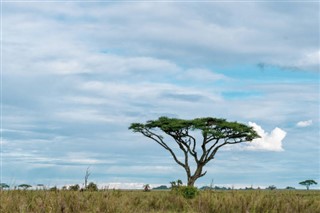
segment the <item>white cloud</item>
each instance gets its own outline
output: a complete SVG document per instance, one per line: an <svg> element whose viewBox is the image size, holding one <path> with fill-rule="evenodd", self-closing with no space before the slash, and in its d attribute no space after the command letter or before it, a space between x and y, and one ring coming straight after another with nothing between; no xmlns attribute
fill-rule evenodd
<svg viewBox="0 0 320 213"><path fill-rule="evenodd" d="M316 51L306 53L303 58L299 61L298 60L297 66L306 67L310 67L314 66L315 67L319 67L320 55L320 50L316 50Z"/></svg>
<svg viewBox="0 0 320 213"><path fill-rule="evenodd" d="M8 141L4 139L1 138L0 143L0 145L4 145L8 144Z"/></svg>
<svg viewBox="0 0 320 213"><path fill-rule="evenodd" d="M69 97L65 97L63 100L67 102L70 102L78 104L89 105L100 105L105 104L108 102L104 99L100 98L89 97L83 96L67 96Z"/></svg>
<svg viewBox="0 0 320 213"><path fill-rule="evenodd" d="M100 112L96 110L92 110L81 109L77 110L64 110L66 111L56 113L56 116L60 118L60 119L64 119L67 122L72 122L76 121L81 122L113 122L114 120L105 115L101 114L100 113Z"/></svg>
<svg viewBox="0 0 320 213"><path fill-rule="evenodd" d="M25 5L13 4L4 8L5 21L3 30L7 35L4 41L4 60L17 62L9 64L11 69L25 70L26 63L30 66L60 74L88 73L94 68L112 69L124 71L131 69L147 70L157 68L177 69L174 65L166 59L177 58L185 63L193 62L198 63L210 61L214 64L221 63L243 62L256 63L262 61L268 64L277 64L283 66L295 66L316 69L319 64L319 50L314 48L318 40L317 32L314 26L318 25L317 19L310 20L310 16L317 16L318 10L311 4L291 5L284 11L271 3L269 5L252 3L246 4L203 3L198 5L186 4L155 4L146 2L133 4L127 3L100 6L94 4L89 7L74 3L62 8L58 6L53 10L46 4L37 4ZM121 53L126 56L121 57L98 54L94 51L113 53ZM62 15L66 20L53 19ZM253 19L251 17L264 17L263 22L261 18ZM82 20L84 13L88 20ZM83 21L73 21L78 17ZM297 28L291 28L293 22ZM134 57L127 56L134 53Z"/></svg>
<svg viewBox="0 0 320 213"><path fill-rule="evenodd" d="M275 66L286 69L303 70L315 71L319 72L320 50L316 49L315 50L311 50L301 51L300 55L297 54L296 59L292 62L289 57L287 60L285 60L277 58L270 60L269 62L271 66Z"/></svg>
<svg viewBox="0 0 320 213"><path fill-rule="evenodd" d="M205 69L197 68L192 68L194 69L189 69L184 72L183 74L183 78L189 78L194 80L203 81L211 81L222 80L226 80L229 78L225 76L225 75L217 73L215 73L209 70Z"/></svg>
<svg viewBox="0 0 320 213"><path fill-rule="evenodd" d="M300 121L295 125L298 127L307 127L312 125L313 121L311 120L308 120L304 121Z"/></svg>
<svg viewBox="0 0 320 213"><path fill-rule="evenodd" d="M282 142L284 138L285 138L287 133L283 130L277 127L270 132L272 133L268 133L264 131L261 127L255 123L251 122L249 122L249 126L253 127L254 130L259 134L261 138L256 139L251 142L246 148L249 150L257 150L276 151L283 151Z"/></svg>

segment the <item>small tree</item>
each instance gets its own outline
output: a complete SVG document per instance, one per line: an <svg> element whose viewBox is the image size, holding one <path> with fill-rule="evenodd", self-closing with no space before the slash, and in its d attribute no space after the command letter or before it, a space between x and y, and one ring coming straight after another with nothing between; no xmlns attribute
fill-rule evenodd
<svg viewBox="0 0 320 213"><path fill-rule="evenodd" d="M0 190L4 189L8 188L7 189L11 187L7 184L5 183L0 183Z"/></svg>
<svg viewBox="0 0 320 213"><path fill-rule="evenodd" d="M138 132L146 137L151 139L157 143L170 153L176 163L182 167L183 167L187 175L187 186L194 186L196 180L206 174L203 170L204 166L215 157L215 155L220 148L226 145L231 145L251 141L259 136L253 129L253 128L241 123L233 122L229 122L223 119L207 117L209 118L198 118L190 120L177 119L175 118L160 117L159 119L149 121L145 124L139 123L132 123L129 128L134 132ZM157 131L160 130L168 136L174 141L181 151L182 157L179 156L170 145L166 139ZM202 140L197 141L195 136L190 133L200 131L202 135ZM190 158L194 161L196 166L193 172L190 166Z"/></svg>
<svg viewBox="0 0 320 213"><path fill-rule="evenodd" d="M145 192L151 191L150 190L150 185L149 184L145 184L143 187Z"/></svg>
<svg viewBox="0 0 320 213"><path fill-rule="evenodd" d="M77 184L69 186L69 190L74 191L78 191L80 188L81 187Z"/></svg>
<svg viewBox="0 0 320 213"><path fill-rule="evenodd" d="M170 182L171 186L171 190L172 189L177 187L176 181L172 181Z"/></svg>
<svg viewBox="0 0 320 213"><path fill-rule="evenodd" d="M306 180L301 182L298 184L306 186L307 190L309 190L310 185L314 185L312 184L316 185L318 183L316 181L312 180Z"/></svg>
<svg viewBox="0 0 320 213"><path fill-rule="evenodd" d="M170 182L171 186L171 189L175 189L178 188L183 185L183 182L179 179L176 181L174 181Z"/></svg>
<svg viewBox="0 0 320 213"><path fill-rule="evenodd" d="M179 187L183 185L183 183L179 178L177 181L177 186Z"/></svg>
<svg viewBox="0 0 320 213"><path fill-rule="evenodd" d="M44 184L37 184L37 189L41 189L40 190L42 189L43 191L45 187Z"/></svg>
<svg viewBox="0 0 320 213"><path fill-rule="evenodd" d="M19 187L17 188L23 188L25 190L33 186L29 185L30 184L21 184L17 186Z"/></svg>
<svg viewBox="0 0 320 213"><path fill-rule="evenodd" d="M288 186L284 189L290 190L294 190L296 188L289 186Z"/></svg>
<svg viewBox="0 0 320 213"><path fill-rule="evenodd" d="M98 191L98 187L97 184L96 184L92 182L91 182L87 185L86 189L90 191Z"/></svg>
<svg viewBox="0 0 320 213"><path fill-rule="evenodd" d="M277 189L275 185L271 185L266 188L266 189L273 190Z"/></svg>
<svg viewBox="0 0 320 213"><path fill-rule="evenodd" d="M52 186L54 187L49 188L49 191L55 192L59 191L58 190L57 186Z"/></svg>

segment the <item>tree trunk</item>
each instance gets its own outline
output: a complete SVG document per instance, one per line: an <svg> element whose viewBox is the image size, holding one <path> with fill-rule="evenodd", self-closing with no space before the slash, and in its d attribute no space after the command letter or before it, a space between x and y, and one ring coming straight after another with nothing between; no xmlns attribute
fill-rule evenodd
<svg viewBox="0 0 320 213"><path fill-rule="evenodd" d="M198 177L192 176L193 177L189 177L188 180L188 186L194 187L194 185L195 181L199 178Z"/></svg>
<svg viewBox="0 0 320 213"><path fill-rule="evenodd" d="M195 172L192 176L190 175L188 175L188 186L194 187L195 181L199 178L203 176L202 173L202 171L203 165L199 165L199 163Z"/></svg>

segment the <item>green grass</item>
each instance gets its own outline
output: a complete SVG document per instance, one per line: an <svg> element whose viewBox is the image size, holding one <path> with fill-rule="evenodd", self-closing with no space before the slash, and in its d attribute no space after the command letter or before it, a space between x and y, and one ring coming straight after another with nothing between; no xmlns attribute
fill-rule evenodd
<svg viewBox="0 0 320 213"><path fill-rule="evenodd" d="M93 192L65 191L60 190L55 192L50 191L16 190L10 191L0 191L1 197L0 212L7 213L30 212L34 213L65 212L87 213L102 212L123 212L128 213L133 212L137 213L142 212L201 212L206 213L210 212L225 213L229 212L244 213L293 213L298 212L305 213L315 213L320 212L320 191L284 190L276 190L270 191L264 190L238 191L240 190L226 191L202 191L195 199L188 199L169 191L153 191L149 192L135 191L127 191L113 190Z"/></svg>

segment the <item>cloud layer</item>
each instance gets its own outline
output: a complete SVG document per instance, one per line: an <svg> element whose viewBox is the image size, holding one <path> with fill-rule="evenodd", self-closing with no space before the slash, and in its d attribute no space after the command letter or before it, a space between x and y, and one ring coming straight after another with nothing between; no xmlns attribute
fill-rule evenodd
<svg viewBox="0 0 320 213"><path fill-rule="evenodd" d="M274 129L269 133L265 132L261 127L255 123L251 122L249 122L249 126L253 127L253 128L258 134L261 138L255 139L246 147L249 150L257 150L276 151L283 151L282 142L286 136L287 133L283 130L277 127Z"/></svg>
<svg viewBox="0 0 320 213"><path fill-rule="evenodd" d="M259 124L251 123L262 137L248 146L250 150L281 151L285 142L286 152L235 152L229 150L219 157L222 163L215 164L212 173L223 180L234 181L231 177L244 177L243 182L249 181L244 174L228 174L237 168L243 168L248 175L252 171L271 171L265 176L271 179L277 171L281 177L295 176L298 169L305 168L305 174L311 177L317 172L318 164L309 158L317 154L319 118L319 64L318 3L302 3L242 2L237 3L209 2L193 3L152 2L3 2L2 15L2 75L3 139L2 144L4 180L34 181L66 184L81 181L88 164L93 164L93 178L99 182L126 183L135 182L166 183L184 175L183 171L172 169L176 166L164 150L127 130L131 122L143 122L163 116L183 118L208 117L220 117L245 123L252 120ZM246 159L251 156L250 161L260 162L260 156L265 154L269 161L246 168ZM238 155L237 165L227 160L231 155ZM308 128L295 128L311 123L304 118L311 119L312 125ZM274 166L275 162L280 165L278 170L265 169ZM300 153L302 140L307 152ZM203 177L204 182L210 182L211 177ZM302 163L306 162L306 166L290 167ZM258 125L266 129L273 129L269 134Z"/></svg>

